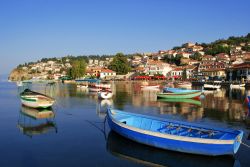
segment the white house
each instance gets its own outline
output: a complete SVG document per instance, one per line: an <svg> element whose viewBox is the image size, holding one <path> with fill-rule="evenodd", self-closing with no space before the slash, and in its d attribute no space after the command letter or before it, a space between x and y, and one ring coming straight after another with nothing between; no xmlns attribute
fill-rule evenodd
<svg viewBox="0 0 250 167"><path fill-rule="evenodd" d="M112 78L116 76L116 72L108 69L102 69L100 72L100 79L108 78Z"/></svg>

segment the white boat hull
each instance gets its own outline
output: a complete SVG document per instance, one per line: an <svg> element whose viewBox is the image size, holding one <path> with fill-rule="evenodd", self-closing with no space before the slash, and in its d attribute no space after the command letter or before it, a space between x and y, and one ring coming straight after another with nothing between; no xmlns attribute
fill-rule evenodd
<svg viewBox="0 0 250 167"><path fill-rule="evenodd" d="M39 96L21 96L21 103L26 106L28 107L35 108L46 108L51 107L54 103L56 101L49 99Z"/></svg>
<svg viewBox="0 0 250 167"><path fill-rule="evenodd" d="M203 86L204 90L216 90L221 88L221 85L214 85L208 84L204 84L204 88Z"/></svg>
<svg viewBox="0 0 250 167"><path fill-rule="evenodd" d="M238 89L236 88L240 89L241 88L245 88L245 84L236 84L238 85L231 84L230 87L232 89Z"/></svg>

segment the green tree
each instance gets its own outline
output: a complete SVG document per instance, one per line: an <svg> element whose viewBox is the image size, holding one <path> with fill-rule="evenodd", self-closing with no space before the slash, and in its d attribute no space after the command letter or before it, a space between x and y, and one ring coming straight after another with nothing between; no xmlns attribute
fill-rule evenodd
<svg viewBox="0 0 250 167"><path fill-rule="evenodd" d="M72 66L69 70L68 68L67 75L73 78L74 79L78 78L83 77L86 71L86 67L87 65L85 61L83 60L73 60L71 64Z"/></svg>
<svg viewBox="0 0 250 167"><path fill-rule="evenodd" d="M190 56L191 59L192 57L192 59L200 61L202 58L201 59L202 55L198 52L195 52L194 55Z"/></svg>
<svg viewBox="0 0 250 167"><path fill-rule="evenodd" d="M127 62L127 57L122 53L117 53L113 59L113 60L108 67L110 69L117 72L117 74L126 74L130 71L130 67L128 61Z"/></svg>
<svg viewBox="0 0 250 167"><path fill-rule="evenodd" d="M183 71L182 76L182 80L186 80L187 78L187 74L186 67Z"/></svg>

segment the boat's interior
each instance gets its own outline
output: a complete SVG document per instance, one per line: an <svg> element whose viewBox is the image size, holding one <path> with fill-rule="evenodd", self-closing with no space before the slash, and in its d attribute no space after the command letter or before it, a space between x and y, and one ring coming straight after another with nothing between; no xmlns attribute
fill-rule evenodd
<svg viewBox="0 0 250 167"><path fill-rule="evenodd" d="M199 138L216 139L227 140L234 139L238 134L236 130L235 133L225 132L224 132L211 129L201 128L198 127L181 124L170 122L158 120L154 120L146 117L133 115L119 114L112 114L113 117L118 121L129 126L141 129L164 134L169 134L173 135L189 137Z"/></svg>

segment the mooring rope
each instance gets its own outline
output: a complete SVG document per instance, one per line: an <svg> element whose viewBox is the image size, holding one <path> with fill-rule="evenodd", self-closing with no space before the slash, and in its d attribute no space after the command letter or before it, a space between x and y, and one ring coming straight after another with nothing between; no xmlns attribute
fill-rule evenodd
<svg viewBox="0 0 250 167"><path fill-rule="evenodd" d="M245 143L242 142L240 143L249 148L250 148L250 145L249 145Z"/></svg>

